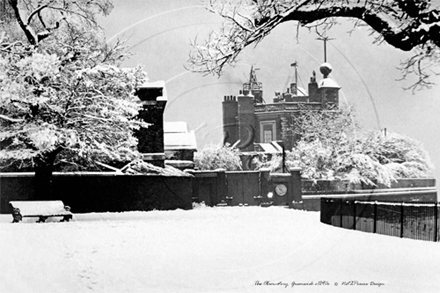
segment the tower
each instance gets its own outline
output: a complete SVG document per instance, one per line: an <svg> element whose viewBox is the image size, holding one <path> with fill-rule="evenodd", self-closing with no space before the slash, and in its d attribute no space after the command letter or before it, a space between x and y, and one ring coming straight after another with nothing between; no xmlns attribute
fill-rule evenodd
<svg viewBox="0 0 440 293"><path fill-rule="evenodd" d="M332 70L332 66L328 63L324 63L320 66L320 70L324 78L318 83L319 93L322 103L322 109L329 109L329 110L333 109L338 108L339 102L339 96L338 94L341 87L332 79L328 77Z"/></svg>
<svg viewBox="0 0 440 293"><path fill-rule="evenodd" d="M250 72L249 80L248 82L243 84L243 94L247 96L250 92L254 97L254 102L257 103L263 103L263 90L262 83L257 81L256 72L254 71L258 70L258 68L254 68L254 66L252 66Z"/></svg>

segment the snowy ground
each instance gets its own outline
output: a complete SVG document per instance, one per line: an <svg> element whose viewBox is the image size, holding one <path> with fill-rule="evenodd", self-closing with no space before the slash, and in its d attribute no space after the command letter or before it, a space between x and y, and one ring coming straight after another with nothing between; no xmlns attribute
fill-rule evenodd
<svg viewBox="0 0 440 293"><path fill-rule="evenodd" d="M11 215L0 215L0 292L46 292L265 292L440 292L440 283L437 279L440 269L440 244L371 234L332 227L319 222L319 213L290 210L285 208L234 207L218 208L201 207L191 210L90 214L76 214L73 222L36 224L29 221L11 225Z"/></svg>

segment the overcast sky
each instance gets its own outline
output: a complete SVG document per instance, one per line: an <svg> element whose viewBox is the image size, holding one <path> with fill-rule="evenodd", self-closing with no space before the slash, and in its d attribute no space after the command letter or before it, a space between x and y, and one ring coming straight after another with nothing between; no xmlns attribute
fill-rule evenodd
<svg viewBox="0 0 440 293"><path fill-rule="evenodd" d="M318 80L322 78L318 68L323 61L323 42L316 40L317 36L301 28L298 35L294 22L286 23L278 27L256 47L247 48L235 67L226 67L222 77L210 76L187 72L185 68L191 48L190 44L196 37L202 42L210 30L220 26L221 19L200 6L200 0L114 0L115 8L110 16L100 20L108 39L113 40L117 37L128 39L130 50L134 55L123 65L130 66L140 64L144 65L150 81L163 80L167 82L168 103L165 113L165 121L186 121L191 129L197 130L196 135L199 148L208 143L220 143L222 139L222 108L221 103L225 95L237 95L242 85L248 78L251 65L258 67L257 78L263 85L264 91L263 96L266 102L271 102L275 92L285 91L286 85L293 80L293 69L290 64L298 60L299 85L307 89L307 84L314 69L317 73ZM439 94L440 78L435 79L438 85L432 89L414 93L402 89L410 84L398 80L401 76L398 68L400 61L411 55L384 44L379 46L372 43L373 39L366 28L359 28L348 34L351 27L349 22L344 21L341 25L333 29L328 36L334 39L327 44L328 61L333 67L332 77L342 87L340 97L341 103L347 102L355 106L362 126L368 129L382 129L407 135L422 142L429 153L435 165L440 168L439 128L440 99ZM435 171L436 178L439 171Z"/></svg>

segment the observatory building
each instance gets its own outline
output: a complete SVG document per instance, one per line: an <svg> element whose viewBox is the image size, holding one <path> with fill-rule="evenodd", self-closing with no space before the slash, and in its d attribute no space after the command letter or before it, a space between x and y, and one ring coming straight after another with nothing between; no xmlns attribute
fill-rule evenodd
<svg viewBox="0 0 440 293"><path fill-rule="evenodd" d="M308 90L298 87L296 68L298 63L294 63L295 71L295 80L284 93L277 93L271 102L265 102L263 95L263 85L257 79L254 67L251 68L249 81L243 84L243 89L239 91L239 96L225 96L222 103L223 113L223 121L224 143L234 144L243 152L249 152L258 151L269 152L281 142L286 149L291 149L299 137L294 130L294 117L299 115L300 111L321 110L336 110L339 106L339 94L340 86L329 77L333 67L328 63L320 65L320 71L323 75L322 79L318 82L314 70L308 86Z"/></svg>

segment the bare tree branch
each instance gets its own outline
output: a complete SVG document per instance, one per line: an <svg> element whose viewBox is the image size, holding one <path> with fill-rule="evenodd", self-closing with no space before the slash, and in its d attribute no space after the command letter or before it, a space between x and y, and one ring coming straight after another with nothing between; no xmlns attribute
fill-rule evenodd
<svg viewBox="0 0 440 293"><path fill-rule="evenodd" d="M28 41L31 45L38 46L39 43L51 35L53 31L59 28L61 20L72 23L78 22L78 19L80 19L92 27L98 27L95 14L100 13L107 15L113 7L110 0L96 0L92 1L86 0L75 0L77 1L65 0L4 0L8 2L21 29L24 33ZM33 19L37 16L41 26L35 23ZM44 29L41 32L41 27ZM24 16L27 14L27 18Z"/></svg>
<svg viewBox="0 0 440 293"><path fill-rule="evenodd" d="M17 119L9 117L5 115L1 115L0 113L0 119L1 119L11 122L16 123L25 121L22 119Z"/></svg>
<svg viewBox="0 0 440 293"><path fill-rule="evenodd" d="M21 15L20 10L18 6L18 0L9 0L9 2L14 12L17 21L20 27L23 31L27 39L31 45L37 45L38 43L38 39L33 29L29 25L28 23L25 23Z"/></svg>
<svg viewBox="0 0 440 293"><path fill-rule="evenodd" d="M40 12L44 9L48 7L53 1L48 2L47 4L39 6L39 7L32 12L30 14L27 19L27 20L26 24L29 25L31 23L32 19L35 15L40 15ZM41 18L40 19L41 21Z"/></svg>
<svg viewBox="0 0 440 293"><path fill-rule="evenodd" d="M412 1L398 0L269 0L242 1L230 3L226 0L211 0L208 9L220 15L226 20L219 33L212 33L204 45L192 44L195 49L190 56L190 69L199 72L220 74L226 64L233 64L238 55L247 47L252 44L257 44L277 26L288 21L296 21L300 26L315 29L319 34L323 34L331 28L337 18L347 18L356 20L354 26L367 25L376 33L375 42L379 43L385 42L394 47L403 51L417 50L414 57L419 61L407 60L408 64L403 67L406 73L411 73L420 76L415 88L422 88L427 86L430 73L426 73L427 65L438 62L440 53L440 9L431 4L430 0L416 0Z"/></svg>

